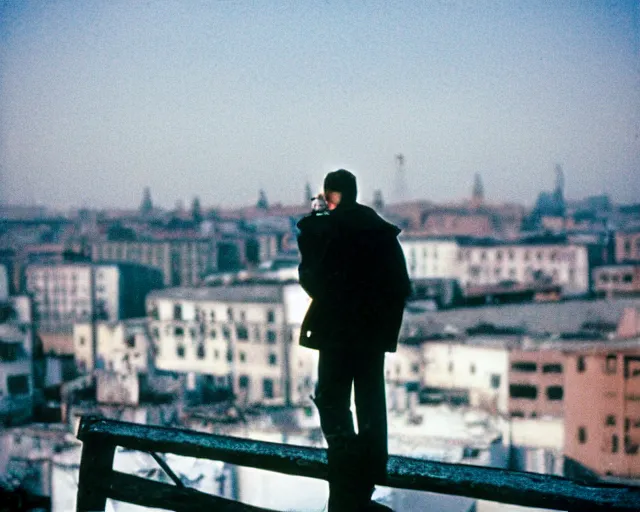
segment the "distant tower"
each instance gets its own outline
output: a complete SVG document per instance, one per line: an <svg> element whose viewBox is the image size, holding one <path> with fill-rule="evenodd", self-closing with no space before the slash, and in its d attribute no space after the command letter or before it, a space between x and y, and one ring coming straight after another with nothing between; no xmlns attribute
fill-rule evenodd
<svg viewBox="0 0 640 512"><path fill-rule="evenodd" d="M384 208L384 202L381 189L378 189L374 191L373 204L374 209L378 211L382 211Z"/></svg>
<svg viewBox="0 0 640 512"><path fill-rule="evenodd" d="M268 210L269 206L267 198L264 189L260 189L259 193L259 197L258 201L256 205L256 208L264 210Z"/></svg>
<svg viewBox="0 0 640 512"><path fill-rule="evenodd" d="M312 199L313 195L311 187L311 185L307 182L305 186L305 190L304 205L307 206Z"/></svg>
<svg viewBox="0 0 640 512"><path fill-rule="evenodd" d="M555 188L553 194L554 203L557 211L557 215L564 217L566 212L564 189L565 189L565 181L563 168L560 164L556 164L555 169Z"/></svg>
<svg viewBox="0 0 640 512"><path fill-rule="evenodd" d="M192 210L191 208L192 219L195 224L200 224L203 219L201 206L199 197L195 196L192 202Z"/></svg>
<svg viewBox="0 0 640 512"><path fill-rule="evenodd" d="M406 179L405 162L405 158L403 154L396 154L395 157L396 168L395 191L395 200L398 202L402 202L407 199L406 194Z"/></svg>
<svg viewBox="0 0 640 512"><path fill-rule="evenodd" d="M481 176L479 173L475 173L474 180L472 195L472 200L471 202L472 206L476 208L482 205L484 201L484 189Z"/></svg>
<svg viewBox="0 0 640 512"><path fill-rule="evenodd" d="M151 213L153 209L153 205L152 201L149 187L144 187L143 199L140 206L140 213L143 215L147 215Z"/></svg>
<svg viewBox="0 0 640 512"><path fill-rule="evenodd" d="M564 198L565 179L563 169L561 165L557 164L555 167L555 192L559 197Z"/></svg>

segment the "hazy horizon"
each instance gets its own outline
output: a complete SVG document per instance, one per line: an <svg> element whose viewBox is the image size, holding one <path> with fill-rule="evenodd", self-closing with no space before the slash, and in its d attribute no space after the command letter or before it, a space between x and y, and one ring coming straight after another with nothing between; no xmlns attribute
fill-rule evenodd
<svg viewBox="0 0 640 512"><path fill-rule="evenodd" d="M155 205L171 209L179 199L188 207L196 194L204 207L254 205L262 188L272 203L299 204L307 181L317 191L326 172L343 166L358 175L361 201L370 202L374 189L381 188L387 202L395 201L395 154L402 153L406 160L407 199L458 201L470 195L475 172L482 175L487 201L532 204L540 190L552 190L556 163L564 167L567 197L574 199L605 193L621 204L640 201L640 1L578 2L441 1L400 3L288 2L262 5L251 2L97 2L0 0L0 202L7 204L41 204L53 207L138 208L145 185L150 187Z"/></svg>

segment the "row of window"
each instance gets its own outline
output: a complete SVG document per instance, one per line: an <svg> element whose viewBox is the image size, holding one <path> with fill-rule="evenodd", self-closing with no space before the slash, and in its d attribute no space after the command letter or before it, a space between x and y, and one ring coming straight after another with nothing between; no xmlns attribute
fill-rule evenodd
<svg viewBox="0 0 640 512"><path fill-rule="evenodd" d="M510 398L515 399L523 399L536 400L538 397L538 390L537 386L528 384L511 384L509 387ZM563 399L563 386L548 386L546 389L546 398L550 401L559 401Z"/></svg>
<svg viewBox="0 0 640 512"><path fill-rule="evenodd" d="M174 304L173 311L173 320L184 320L182 306L181 304ZM195 321L199 322L207 320L205 311L204 311L199 308L195 308ZM266 323L275 323L275 310L267 310L266 315ZM228 321L231 322L235 321L234 308L228 307L226 312ZM151 316L158 320L158 314L157 306L153 305L150 312ZM211 310L209 312L209 319L212 323L216 321L215 311ZM241 310L239 313L239 320L243 322L246 321L246 312Z"/></svg>
<svg viewBox="0 0 640 512"><path fill-rule="evenodd" d="M206 347L202 344L197 346L196 355L199 360L205 360L207 354ZM176 356L181 359L185 359L186 349L185 345L178 344L176 347ZM271 352L267 357L267 361L270 366L277 366L278 362L277 354ZM234 352L229 349L226 353L226 360L229 362L233 362L234 358ZM240 351L238 354L238 358L240 362L246 362L247 360L246 352ZM219 360L221 356L220 350L214 349L212 353L214 360Z"/></svg>
<svg viewBox="0 0 640 512"><path fill-rule="evenodd" d="M533 362L521 361L511 363L511 371L519 373L534 373L538 371L538 367L537 363ZM563 372L562 364L555 363L542 364L542 373L548 374L550 373L555 374Z"/></svg>
<svg viewBox="0 0 640 512"><path fill-rule="evenodd" d="M624 283L628 284L633 282L633 273L626 273L622 274L614 272L609 273L602 271L599 276L599 282L604 283Z"/></svg>
<svg viewBox="0 0 640 512"><path fill-rule="evenodd" d="M548 253L545 259L545 252L540 250L533 252L527 249L523 254L523 261L529 261L535 258L538 261L543 261L546 259L551 262L563 261L561 253L556 250L553 250ZM501 250L497 250L494 255L494 259L497 261L502 261L506 259L513 262L516 258L515 250L509 250L505 251ZM457 260L461 261L465 260L470 261L472 258L473 250L458 251ZM479 253L480 261L487 261L490 252L484 250ZM569 258L574 259L574 254L572 253Z"/></svg>
<svg viewBox="0 0 640 512"><path fill-rule="evenodd" d="M172 327L171 325L166 326L166 331L167 335L172 335L178 338L184 338L187 331L191 339L208 336L209 339L218 339L218 330L214 328L207 330L201 323L199 331L193 327L189 328L188 330L181 326ZM243 325L235 325L235 336L238 341L250 341L249 329ZM265 341L270 344L275 344L278 339L277 332L269 328L265 333ZM223 339L230 341L232 340L232 330L230 326L225 325L220 328ZM253 330L253 335L252 340L259 343L262 342L262 336L260 328L256 326ZM152 336L156 339L160 338L159 328L155 327L152 330ZM291 332L288 337L291 338Z"/></svg>

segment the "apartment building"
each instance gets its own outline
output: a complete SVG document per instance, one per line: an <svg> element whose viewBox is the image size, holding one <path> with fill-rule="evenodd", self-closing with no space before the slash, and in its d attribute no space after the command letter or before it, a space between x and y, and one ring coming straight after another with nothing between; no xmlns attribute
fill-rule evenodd
<svg viewBox="0 0 640 512"><path fill-rule="evenodd" d="M25 333L15 325L6 323L0 325L0 425L9 425L22 422L31 417L33 405L33 374L31 357L26 345Z"/></svg>
<svg viewBox="0 0 640 512"><path fill-rule="evenodd" d="M64 263L47 265L29 265L26 270L26 284L27 292L32 295L34 306L34 319L46 353L50 351L61 354L73 354L73 324L78 323L89 322L93 319L114 322L121 319L145 316L145 297L147 293L162 286L162 274L157 270L146 266L134 264L112 264Z"/></svg>
<svg viewBox="0 0 640 512"><path fill-rule="evenodd" d="M527 418L546 417L562 417L564 410L564 353L558 349L526 349L514 347L509 354L509 413L511 417Z"/></svg>
<svg viewBox="0 0 640 512"><path fill-rule="evenodd" d="M129 262L149 266L157 269L162 272L164 286L197 286L205 276L217 270L217 250L215 240L210 237L194 237L158 240L100 241L92 243L91 254L93 262Z"/></svg>
<svg viewBox="0 0 640 512"><path fill-rule="evenodd" d="M280 282L244 282L225 286L201 288L174 288L152 292L147 299L149 326L155 349L155 365L160 369L189 375L188 382L191 389L197 386L231 391L241 402L252 403L276 401L294 403L306 402L313 389L316 372L317 352L299 346L298 341L301 323L309 303L309 298L297 283L287 284Z"/></svg>
<svg viewBox="0 0 640 512"><path fill-rule="evenodd" d="M407 263L409 274L412 279L434 278L454 278L465 288L496 285L507 282L530 284L543 282L561 286L563 295L576 296L587 294L589 290L590 279L588 253L583 245L548 239L513 242L503 242L473 238L419 237L402 237L401 242Z"/></svg>
<svg viewBox="0 0 640 512"><path fill-rule="evenodd" d="M581 245L542 240L534 241L523 241L514 244L489 241L482 243L470 239L461 241L457 257L458 277L463 287L498 284L506 281L531 284L537 282L544 282L560 285L564 296L579 296L589 293L589 265L587 249Z"/></svg>
<svg viewBox="0 0 640 512"><path fill-rule="evenodd" d="M626 478L640 478L640 339L623 342L610 342L573 348L566 356L564 401L565 419L565 475L570 476L610 476Z"/></svg>

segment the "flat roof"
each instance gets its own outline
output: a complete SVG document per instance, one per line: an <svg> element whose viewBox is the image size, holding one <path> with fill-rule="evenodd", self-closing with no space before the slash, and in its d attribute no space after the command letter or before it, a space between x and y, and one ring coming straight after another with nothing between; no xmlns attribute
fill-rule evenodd
<svg viewBox="0 0 640 512"><path fill-rule="evenodd" d="M190 287L178 287L152 291L147 295L148 299L163 299L197 301L245 302L264 303L275 303L283 301L283 283L262 283L258 284L254 283L240 283L232 285L211 287L194 288Z"/></svg>

